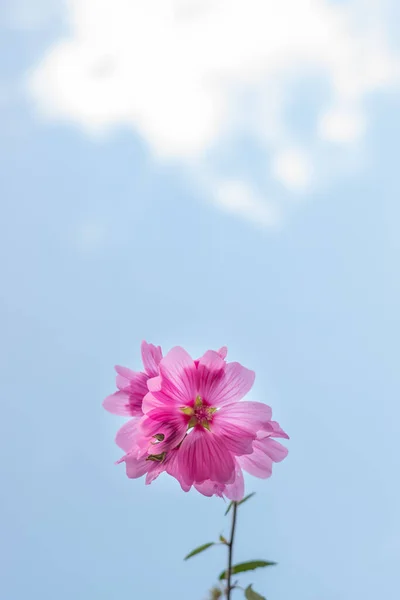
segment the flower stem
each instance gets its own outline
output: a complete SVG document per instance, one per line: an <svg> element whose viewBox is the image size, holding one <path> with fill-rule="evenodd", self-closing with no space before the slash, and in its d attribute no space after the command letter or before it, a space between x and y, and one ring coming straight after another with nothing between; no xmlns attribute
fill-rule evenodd
<svg viewBox="0 0 400 600"><path fill-rule="evenodd" d="M227 579L227 583L226 594L227 600L231 600L231 594L232 586L231 582L232 570L233 548L237 516L237 503L233 501L233 510L232 519L231 532L230 539L228 543L228 562Z"/></svg>

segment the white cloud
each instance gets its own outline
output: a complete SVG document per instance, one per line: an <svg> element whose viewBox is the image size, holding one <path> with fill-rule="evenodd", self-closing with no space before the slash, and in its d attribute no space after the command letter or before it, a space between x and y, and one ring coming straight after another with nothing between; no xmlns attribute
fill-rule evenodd
<svg viewBox="0 0 400 600"><path fill-rule="evenodd" d="M286 148L282 153L277 152L273 160L272 167L272 171L276 179L292 191L302 191L308 188L312 180L312 165L310 159L303 150L295 148Z"/></svg>
<svg viewBox="0 0 400 600"><path fill-rule="evenodd" d="M271 210L268 187L257 194L247 176L232 175L233 186L211 168L209 156L230 140L235 144L235 133L243 131L258 144L263 162L269 165L269 174L294 194L306 192L310 185L318 183L318 168L330 144L361 144L367 123L365 103L369 93L386 89L399 81L399 60L389 44L385 0L350 0L345 3L331 3L325 0L140 0L69 0L67 14L71 35L52 46L30 76L29 90L42 116L76 122L91 133L102 132L117 124L126 124L139 133L160 158L180 160L200 175L208 172L209 189L219 206L255 220L263 214L265 224L273 224L277 219L267 217ZM329 88L329 104L318 108L312 131L303 139L287 117L288 102L293 103L292 86L303 77L320 78Z"/></svg>

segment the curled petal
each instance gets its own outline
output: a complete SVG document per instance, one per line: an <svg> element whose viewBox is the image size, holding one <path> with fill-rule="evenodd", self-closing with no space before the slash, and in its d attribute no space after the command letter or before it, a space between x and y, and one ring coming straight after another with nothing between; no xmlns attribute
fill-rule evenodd
<svg viewBox="0 0 400 600"><path fill-rule="evenodd" d="M264 431L271 437L276 437L281 438L290 439L287 433L283 431L283 430L280 426L276 421L270 421L264 428L263 426Z"/></svg>

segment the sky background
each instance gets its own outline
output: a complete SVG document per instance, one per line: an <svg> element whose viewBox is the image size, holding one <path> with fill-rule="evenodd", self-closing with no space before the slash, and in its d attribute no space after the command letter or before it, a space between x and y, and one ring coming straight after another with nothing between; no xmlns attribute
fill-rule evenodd
<svg viewBox="0 0 400 600"><path fill-rule="evenodd" d="M117 600L164 597L172 600L203 599L227 561L223 548L214 548L184 564L182 557L194 547L230 530L223 501L183 492L175 480L162 476L150 486L126 479L113 438L123 419L106 414L100 403L114 388L114 363L139 369L141 339L169 348L181 344L197 357L207 349L228 345L229 357L256 371L256 383L248 398L266 402L290 437L288 459L275 467L271 480L246 479L246 489L258 494L239 511L235 560L268 559L280 564L241 578L270 600L396 600L399 596L400 515L399 230L400 51L397 2L297 0L267 1L112 1L3 0L0 6L0 50L1 346L1 392L0 597L5 600Z"/></svg>

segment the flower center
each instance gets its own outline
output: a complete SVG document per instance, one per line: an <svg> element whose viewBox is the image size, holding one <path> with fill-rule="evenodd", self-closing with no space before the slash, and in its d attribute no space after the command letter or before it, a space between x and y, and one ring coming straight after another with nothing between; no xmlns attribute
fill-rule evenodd
<svg viewBox="0 0 400 600"><path fill-rule="evenodd" d="M197 396L193 407L180 407L182 412L190 417L188 424L188 428L195 427L193 426L200 425L210 431L210 423L212 422L213 416L217 409L209 406L203 402L203 399L199 396Z"/></svg>

